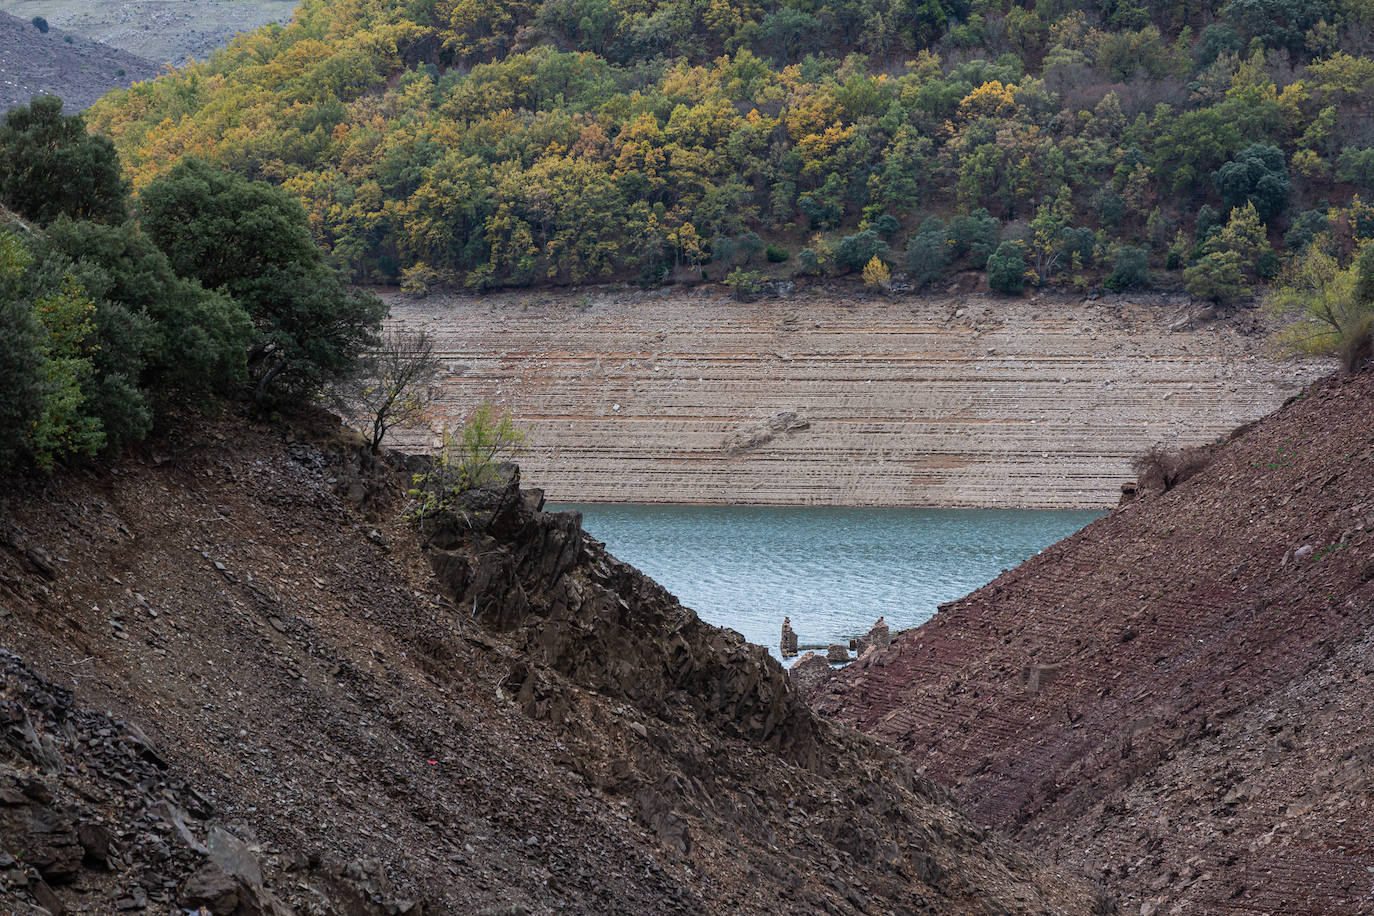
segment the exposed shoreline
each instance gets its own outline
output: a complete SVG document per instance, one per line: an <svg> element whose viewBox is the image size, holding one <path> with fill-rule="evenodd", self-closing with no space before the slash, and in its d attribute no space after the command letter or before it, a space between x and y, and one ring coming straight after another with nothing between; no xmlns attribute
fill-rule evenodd
<svg viewBox="0 0 1374 916"><path fill-rule="evenodd" d="M740 304L714 290L532 292L391 301L396 322L431 329L447 367L437 413L454 423L484 399L511 409L529 437L520 459L528 484L545 488L551 501L616 504L1095 509L1115 505L1133 459L1155 443L1171 446L1203 443L1270 412L1330 367L1323 363L1280 361L1268 352L1254 314L1185 330L1186 305L1162 299L1084 301L1054 293L1027 300L980 295L883 298L843 289L811 288L783 298ZM424 447L426 435L413 433L396 441L407 448Z"/></svg>

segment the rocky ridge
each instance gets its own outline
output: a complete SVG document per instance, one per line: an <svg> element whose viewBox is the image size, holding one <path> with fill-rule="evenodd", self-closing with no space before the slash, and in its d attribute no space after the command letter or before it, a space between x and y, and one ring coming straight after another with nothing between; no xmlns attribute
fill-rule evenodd
<svg viewBox="0 0 1374 916"><path fill-rule="evenodd" d="M828 680L815 706L903 750L924 775L952 789L974 815L1068 866L1098 874L1128 913L1362 914L1374 912L1374 725L1374 374L1363 374L1321 381L1266 419L1236 431L1203 471L1167 492L1144 495L1001 577Z"/></svg>
<svg viewBox="0 0 1374 916"><path fill-rule="evenodd" d="M75 0L0 0L0 9L26 21L35 15L43 16L53 25L88 41L130 53L161 68L165 64L180 66L190 59L204 60L223 48L239 33L252 31L268 23L289 21L297 4L290 0Z"/></svg>
<svg viewBox="0 0 1374 916"><path fill-rule="evenodd" d="M1 833L0 908L44 905L75 913L138 912L201 904L214 915L288 912L326 914L465 913L1081 913L1106 904L1082 878L1041 865L966 819L894 752L812 715L778 665L734 634L711 627L582 533L575 517L546 514L513 484L471 494L453 513L427 520L421 535L397 517L409 465L377 464L323 419L290 429L225 420L191 425L102 470L77 471L12 490L0 527L0 641L4 679L3 811L55 817L68 865L27 864ZM105 861L79 844L84 825L103 826L111 840Z"/></svg>

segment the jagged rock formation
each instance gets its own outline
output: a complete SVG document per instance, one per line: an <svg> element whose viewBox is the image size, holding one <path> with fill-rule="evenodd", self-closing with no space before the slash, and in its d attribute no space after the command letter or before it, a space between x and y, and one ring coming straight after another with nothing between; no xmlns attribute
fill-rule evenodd
<svg viewBox="0 0 1374 916"><path fill-rule="evenodd" d="M1107 508L1116 503L1133 459L1155 443L1199 445L1272 410L1328 367L1276 363L1250 324L1218 322L1187 331L1186 308L1179 302L1081 301L1052 296L1029 301L995 296L871 298L853 290L816 288L744 305L713 291L526 293L392 301L395 320L431 330L448 365L440 410L459 420L485 399L512 408L529 437L521 465L557 501ZM428 443L419 434L406 441L417 450Z"/></svg>
<svg viewBox="0 0 1374 916"><path fill-rule="evenodd" d="M116 900L154 910L204 903L216 916L285 910L308 914L488 913L1085 913L1100 902L1080 876L1047 869L961 816L895 752L813 716L779 665L732 633L712 628L580 531L576 518L542 513L513 486L470 494L458 515L430 519L421 534L395 518L409 469L377 465L323 421L291 431L225 419L158 442L108 468L14 487L0 526L0 642L46 681L42 683L6 655L0 701L34 727L36 746L6 719L2 771L42 782L59 812L52 865L33 866L67 913L109 913ZM88 864L66 881L87 821L110 830L110 872ZM35 882L0 868L0 912L39 904ZM109 805L81 794L113 780ZM60 769L37 774L47 753L61 753ZM131 760L145 746L129 736L143 735L157 759ZM0 853L19 859L5 830ZM108 723L84 710L110 710Z"/></svg>
<svg viewBox="0 0 1374 916"><path fill-rule="evenodd" d="M781 881L778 898L763 909L786 909L791 901L806 901L802 910L838 907L873 913L891 908L938 912L1021 906L992 890L968 895L951 875L979 871L985 866L942 857L930 840L915 839L908 829L931 815L931 784L910 780L892 758L815 719L781 666L761 647L748 644L738 634L705 624L654 582L605 552L604 546L581 533L577 513L541 513L542 493L521 494L517 472L506 485L468 492L456 507L426 519L422 528L429 561L448 596L491 630L511 635L518 655L498 687L533 719L570 726L574 766L589 783L631 799L639 820L679 855L717 836L732 835L731 860L717 863L717 874L745 883L760 873ZM630 728L649 740L623 754L610 753L579 737L597 733L598 704L606 699L630 705ZM789 832L793 860L779 874L773 855L774 813L785 805L797 830ZM822 839L839 844L847 856L828 876L806 863ZM789 786L785 801L767 789L773 775ZM972 851L978 830L951 845ZM939 829L957 835L966 829L952 823Z"/></svg>
<svg viewBox="0 0 1374 916"><path fill-rule="evenodd" d="M975 815L1071 865L1099 874L1130 913L1369 913L1374 906L1374 847L1369 829L1374 797L1374 374L1322 381L1218 450L1207 468L1166 493L1147 493L937 614L934 619L836 675L822 687L817 707L902 749L924 774L953 789Z"/></svg>

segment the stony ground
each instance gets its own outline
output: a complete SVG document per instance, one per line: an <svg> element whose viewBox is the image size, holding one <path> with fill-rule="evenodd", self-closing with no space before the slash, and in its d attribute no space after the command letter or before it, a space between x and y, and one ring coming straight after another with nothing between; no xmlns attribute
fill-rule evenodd
<svg viewBox="0 0 1374 916"><path fill-rule="evenodd" d="M296 0L0 0L0 8L26 22L36 15L45 17L51 25L153 62L160 68L164 63L181 64L188 58L203 59L226 45L236 33L250 31L270 22L285 22L294 14Z"/></svg>
<svg viewBox="0 0 1374 916"><path fill-rule="evenodd" d="M420 536L397 516L405 473L369 461L325 420L306 428L255 426L227 417L215 424L192 423L111 466L9 487L0 519L0 647L14 655L0 655L0 821L12 826L0 832L0 912L56 900L70 913L156 912L204 904L212 914L625 913L1086 913L1100 902L1083 878L1049 869L963 818L894 751L815 717L765 651L709 626L581 533L575 517L541 515L515 491L495 490L497 512L472 504Z"/></svg>
<svg viewBox="0 0 1374 916"><path fill-rule="evenodd" d="M160 69L149 61L127 51L51 26L45 35L31 25L32 13L20 18L0 12L0 112L19 104L28 104L35 95L56 94L64 100L66 111L73 112L86 108L107 91L156 76Z"/></svg>
<svg viewBox="0 0 1374 916"><path fill-rule="evenodd" d="M397 321L434 331L449 366L439 416L459 419L484 399L511 408L530 436L522 464L559 501L589 501L1098 508L1114 504L1134 458L1152 445L1203 443L1271 410L1328 367L1277 362L1266 349L1258 315L1247 311L1237 321L1190 324L1186 305L1170 301L1019 299L990 296L877 298L854 289L819 287L743 305L709 288L691 291L531 293L391 302Z"/></svg>
<svg viewBox="0 0 1374 916"><path fill-rule="evenodd" d="M816 705L903 750L925 774L952 789L978 819L997 826L1067 866L1099 874L1129 913L1364 914L1374 912L1374 570L1374 373L1320 383L1226 445L1203 472L1166 493L1147 494L961 600L832 681Z"/></svg>

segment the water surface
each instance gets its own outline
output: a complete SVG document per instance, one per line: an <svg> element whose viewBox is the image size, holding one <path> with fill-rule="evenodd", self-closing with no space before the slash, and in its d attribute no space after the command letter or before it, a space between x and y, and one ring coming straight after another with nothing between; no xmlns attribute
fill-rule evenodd
<svg viewBox="0 0 1374 916"><path fill-rule="evenodd" d="M822 646L865 633L881 614L894 630L917 625L932 616L939 604L961 597L1102 515L1089 511L860 509L816 507L589 505L560 504L549 509L582 511L584 530L606 543L611 553L651 576L709 623L732 628L776 654L783 617L789 615L802 645Z"/></svg>

